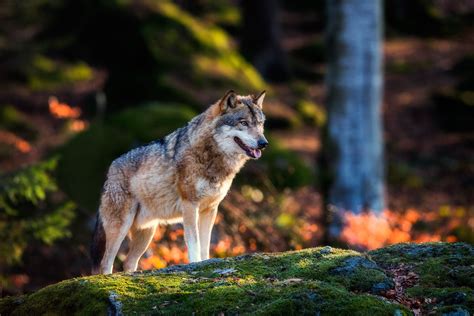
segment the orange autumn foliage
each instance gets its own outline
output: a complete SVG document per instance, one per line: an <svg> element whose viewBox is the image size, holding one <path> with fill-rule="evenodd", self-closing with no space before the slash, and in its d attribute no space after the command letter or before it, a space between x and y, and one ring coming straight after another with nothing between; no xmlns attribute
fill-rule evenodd
<svg viewBox="0 0 474 316"><path fill-rule="evenodd" d="M78 132L82 131L87 127L88 123L83 120L81 120L77 119L72 121L69 127L71 131Z"/></svg>
<svg viewBox="0 0 474 316"><path fill-rule="evenodd" d="M373 249L400 242L415 242L442 241L454 242L458 240L453 231L463 223L467 214L465 209L462 213L457 207L450 210L428 211L422 211L413 208L398 212L387 210L378 215L370 212L359 214L347 213L345 219L346 225L341 234L341 238L351 247L366 249ZM188 263L187 253L184 241L184 232L182 228L169 229L161 228L157 232L148 252L149 256L139 261L142 269L162 268L174 264ZM217 241L211 245L211 257L220 257L237 256L249 252L270 251L266 248L262 248L262 240L255 237L244 239L245 233L252 228L240 223L234 227L235 233L227 232L221 235ZM302 220L296 222L293 232L294 242L287 244L286 249L300 249L313 246L320 245L320 234L323 227L316 223ZM436 227L437 228L428 230L420 227ZM278 234L277 228L273 227L273 233ZM267 234L262 234L263 237L272 238ZM221 219L218 225L225 225Z"/></svg>
<svg viewBox="0 0 474 316"><path fill-rule="evenodd" d="M413 225L420 221L431 221L436 220L439 216L434 212L420 212L413 209L409 209L402 213L397 213L392 211L386 210L380 214L369 212L360 214L346 213L345 218L345 226L341 235L342 239L350 245L367 249L375 249L386 245L404 242L422 242L439 241L443 239L442 232L417 232L413 229ZM453 218L446 227L451 227L456 226L459 219ZM443 240L453 242L457 240L456 236L448 235Z"/></svg>
<svg viewBox="0 0 474 316"><path fill-rule="evenodd" d="M65 103L60 103L56 97L52 96L49 99L49 110L52 115L57 118L63 119L68 118L74 118L72 119L78 118L81 114L81 109L76 107L73 107Z"/></svg>
<svg viewBox="0 0 474 316"><path fill-rule="evenodd" d="M12 146L22 153L27 153L31 151L31 147L30 143L23 139L10 132L2 130L0 130L0 143L4 143Z"/></svg>

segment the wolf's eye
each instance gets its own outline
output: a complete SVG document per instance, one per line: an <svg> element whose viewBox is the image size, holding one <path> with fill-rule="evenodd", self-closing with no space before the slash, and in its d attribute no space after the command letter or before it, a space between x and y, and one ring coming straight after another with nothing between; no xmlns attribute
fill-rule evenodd
<svg viewBox="0 0 474 316"><path fill-rule="evenodd" d="M246 121L240 121L240 123L242 126L246 126L247 127L248 126L248 122Z"/></svg>

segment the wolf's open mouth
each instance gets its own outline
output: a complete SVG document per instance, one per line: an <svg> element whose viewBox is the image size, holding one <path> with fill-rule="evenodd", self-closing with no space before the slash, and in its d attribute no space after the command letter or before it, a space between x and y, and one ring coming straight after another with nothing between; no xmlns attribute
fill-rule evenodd
<svg viewBox="0 0 474 316"><path fill-rule="evenodd" d="M250 146L245 145L243 141L239 138L238 137L234 137L234 141L244 150L249 157L256 159L260 158L261 154L261 150L259 149L255 149L248 147Z"/></svg>

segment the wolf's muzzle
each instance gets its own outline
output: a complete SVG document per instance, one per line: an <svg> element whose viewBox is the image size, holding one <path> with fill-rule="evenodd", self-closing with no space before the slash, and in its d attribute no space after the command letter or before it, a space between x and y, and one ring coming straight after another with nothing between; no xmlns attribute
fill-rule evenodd
<svg viewBox="0 0 474 316"><path fill-rule="evenodd" d="M267 147L269 143L268 142L266 138L264 137L263 137L259 139L257 143L258 149L263 149Z"/></svg>

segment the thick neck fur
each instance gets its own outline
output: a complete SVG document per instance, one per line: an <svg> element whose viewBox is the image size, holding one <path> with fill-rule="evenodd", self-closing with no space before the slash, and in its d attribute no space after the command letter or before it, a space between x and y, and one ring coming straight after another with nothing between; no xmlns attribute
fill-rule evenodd
<svg viewBox="0 0 474 316"><path fill-rule="evenodd" d="M183 166L183 164L189 165L184 169L190 171L188 167L192 166L193 172L207 178L213 182L219 182L234 177L243 165L248 159L246 155L237 153L227 153L221 148L214 138L215 128L217 118L212 117L211 108L197 116L185 127L186 131L186 138L189 143L180 154L178 160L178 165Z"/></svg>

